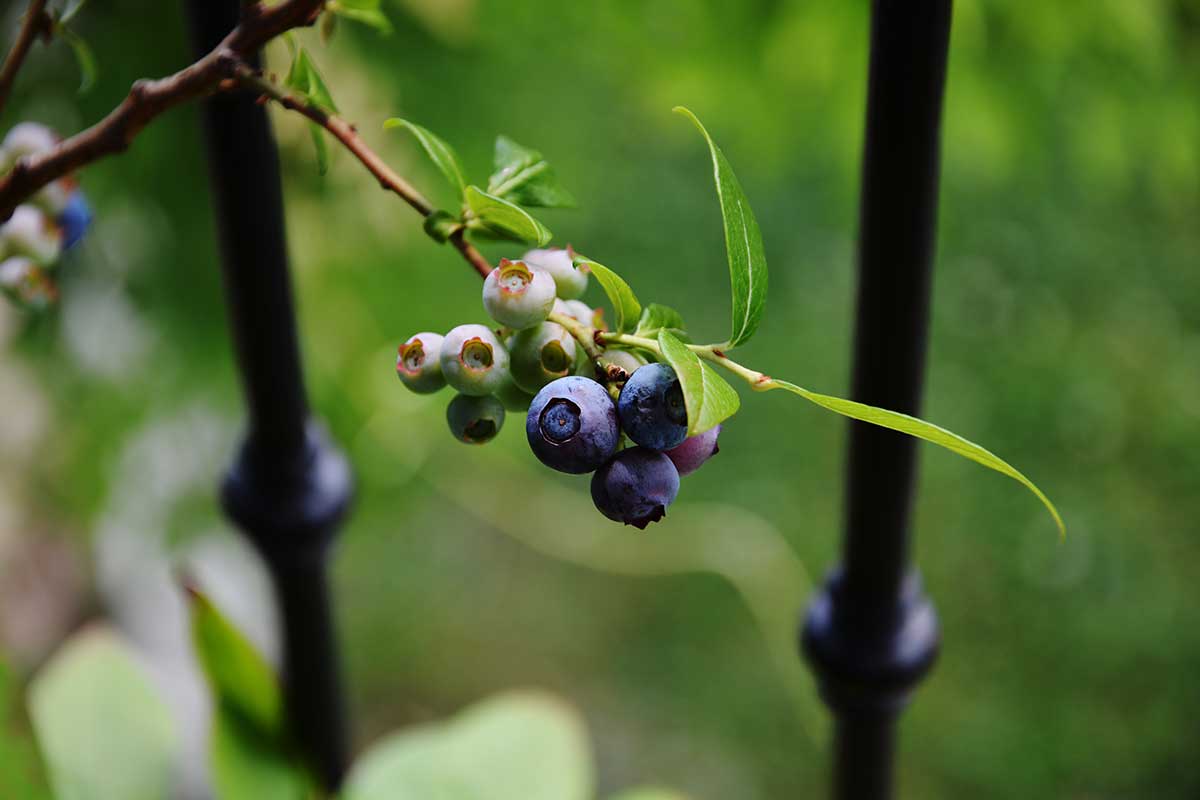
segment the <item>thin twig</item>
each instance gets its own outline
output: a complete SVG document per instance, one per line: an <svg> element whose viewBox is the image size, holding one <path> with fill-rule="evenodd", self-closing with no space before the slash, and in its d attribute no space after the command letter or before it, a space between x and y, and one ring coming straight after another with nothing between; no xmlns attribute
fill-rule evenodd
<svg viewBox="0 0 1200 800"><path fill-rule="evenodd" d="M41 34L49 29L49 18L44 11L48 0L31 0L23 18L23 22L13 46L0 69L0 113L4 108L18 72L35 39Z"/></svg>
<svg viewBox="0 0 1200 800"><path fill-rule="evenodd" d="M140 80L134 83L125 99L102 120L44 153L19 159L10 172L0 179L0 221L7 220L17 206L45 185L103 157L123 152L146 125L164 111L212 91L226 78L230 54L241 59L250 56L271 39L293 28L311 24L322 10L325 0L285 0L270 7L257 3L245 7L241 22L216 48L199 60L171 76L156 80Z"/></svg>
<svg viewBox="0 0 1200 800"><path fill-rule="evenodd" d="M397 195L422 216L427 217L436 210L415 188L386 164L362 139L353 125L302 97L290 92L264 77L248 65L240 62L230 65L231 74L241 85L273 100L283 108L300 114L323 128L356 157L376 179L382 188ZM493 267L480 252L464 238L462 229L449 236L449 241L478 273L482 277L486 277Z"/></svg>

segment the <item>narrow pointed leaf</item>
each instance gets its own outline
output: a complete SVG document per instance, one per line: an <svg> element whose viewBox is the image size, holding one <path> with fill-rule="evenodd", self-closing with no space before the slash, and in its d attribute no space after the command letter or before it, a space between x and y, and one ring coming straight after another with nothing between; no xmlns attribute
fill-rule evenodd
<svg viewBox="0 0 1200 800"><path fill-rule="evenodd" d="M712 158L715 183L722 213L726 246L730 272L732 300L732 327L727 349L746 342L757 330L765 309L768 281L767 267L760 229L744 192L725 156L695 115L685 107L677 107L673 110L689 118L704 137L709 147Z"/></svg>
<svg viewBox="0 0 1200 800"><path fill-rule="evenodd" d="M518 205L487 193L473 185L468 185L465 191L464 198L468 208L479 223L491 232L501 237L523 242L528 242L543 246L551 241L552 235L548 229Z"/></svg>
<svg viewBox="0 0 1200 800"><path fill-rule="evenodd" d="M735 390L707 364L702 361L689 347L667 329L661 329L658 334L658 341L663 357L674 370L682 388L688 419L688 435L693 436L709 430L734 414L740 406L740 398Z"/></svg>
<svg viewBox="0 0 1200 800"><path fill-rule="evenodd" d="M532 207L574 207L576 201L561 184L553 168L539 152L525 147L502 135L496 139L494 161L495 171L489 178L488 193L508 199L520 205Z"/></svg>
<svg viewBox="0 0 1200 800"><path fill-rule="evenodd" d="M204 595L189 588L192 634L195 649L214 697L215 714L211 735L212 772L217 796L222 800L235 800L251 797L267 800L291 800L311 796L314 779L297 753L286 725L280 684L272 669L252 645Z"/></svg>
<svg viewBox="0 0 1200 800"><path fill-rule="evenodd" d="M818 405L842 415L910 435L937 445L1003 474L1021 483L1039 499L1052 516L1059 530L1060 536L1065 536L1065 525L1056 507L1033 482L1011 465L986 449L950 431L915 417L841 398L816 393L786 381L772 380L765 388L780 388L794 393Z"/></svg>
<svg viewBox="0 0 1200 800"><path fill-rule="evenodd" d="M575 257L574 262L577 267L591 272L597 279L613 307L614 311L616 331L623 333L633 329L642 312L641 305L629 285L615 272L601 264L581 257Z"/></svg>
<svg viewBox="0 0 1200 800"><path fill-rule="evenodd" d="M444 176L457 190L460 198L462 198L466 185L461 165L455 152L446 142L425 128L409 121L398 118L389 118L384 123L384 129L405 128L412 133L427 155Z"/></svg>
<svg viewBox="0 0 1200 800"><path fill-rule="evenodd" d="M284 85L305 97L308 101L330 112L336 112L337 108L325 83L304 47L296 47L289 40L289 47L293 47L293 60ZM315 123L309 123L311 136L316 154L319 174L323 175L327 172L329 160L329 152L324 130Z"/></svg>

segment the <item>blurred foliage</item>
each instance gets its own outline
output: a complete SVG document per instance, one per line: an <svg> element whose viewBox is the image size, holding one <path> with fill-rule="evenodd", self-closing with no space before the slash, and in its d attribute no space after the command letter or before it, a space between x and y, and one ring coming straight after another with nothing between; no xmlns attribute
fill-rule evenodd
<svg viewBox="0 0 1200 800"><path fill-rule="evenodd" d="M1192 675L1200 657L1200 314L1200 2L1178 0L1045 3L965 0L956 4L945 125L941 222L926 417L987 445L1036 480L1059 503L1072 534L1060 545L1041 507L1015 484L927 447L917 511L918 560L945 627L943 657L902 722L902 793L916 797L1196 797L1200 768L1192 751L1200 694ZM597 519L581 482L535 468L514 423L485 451L464 449L442 430L445 397L413 398L390 374L395 345L411 333L483 318L477 279L452 250L432 244L409 209L383 193L345 153L332 152L330 174L318 178L304 121L278 116L308 378L316 407L355 459L361 502L344 535L335 577L359 744L395 727L438 717L513 684L546 686L581 706L597 746L598 785L606 791L652 779L697 797L748 800L819 791L830 755L808 732L819 706L798 661L787 658L804 585L798 565L775 575L753 555L791 551L817 575L836 561L844 423L785 397L751 396L723 434L721 456L687 481L670 519L642 535ZM581 4L408 0L384 5L396 31L388 38L347 23L326 46L315 31L300 34L346 115L399 171L443 205L453 196L410 140L381 131L384 118L403 115L447 139L473 174L486 170L497 132L543 151L581 207L543 214L556 235L626 275L642 296L678 307L701 340L721 339L729 315L722 235L707 153L669 108L684 103L702 117L736 169L761 223L774 290L758 338L744 350L747 363L835 394L847 385L857 187L867 49L868 4L778 0ZM240 400L225 328L196 112L187 108L147 129L127 155L87 170L82 182L98 214L94 235L65 268L62 310L40 319L4 311L4 374L30 374L50 420L32 446L6 451L0 479L34 529L69 531L85 549L131 436L182 406L201 401L236 421ZM82 97L69 49L36 49L2 124L32 117L70 132L102 116L137 78L179 69L188 51L178 7L119 0L75 20L101 64L95 87ZM171 524L173 541L215 524L194 502ZM700 536L696 527L710 501L746 510ZM7 724L0 748L28 748L17 725ZM493 463L518 470L503 482L487 472ZM287 68L282 44L268 54L274 70ZM505 505L479 507L491 485Z"/></svg>

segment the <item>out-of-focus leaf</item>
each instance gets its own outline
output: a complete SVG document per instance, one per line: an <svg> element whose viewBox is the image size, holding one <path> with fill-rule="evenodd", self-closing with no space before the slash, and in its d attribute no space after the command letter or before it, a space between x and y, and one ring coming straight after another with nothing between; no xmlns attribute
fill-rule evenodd
<svg viewBox="0 0 1200 800"><path fill-rule="evenodd" d="M400 118L390 118L384 121L384 129L405 128L412 133L429 158L451 184L455 186L461 199L465 190L466 184L464 173L457 155L450 145L424 127Z"/></svg>
<svg viewBox="0 0 1200 800"><path fill-rule="evenodd" d="M915 417L841 398L820 394L783 380L771 380L766 388L781 388L796 394L813 403L842 415L910 435L935 444L1010 477L1022 484L1039 499L1052 516L1059 530L1060 536L1065 536L1065 525L1055 506L1041 490L1028 478L1005 461L984 448L950 431Z"/></svg>
<svg viewBox="0 0 1200 800"><path fill-rule="evenodd" d="M326 6L327 10L337 15L369 26L386 35L393 33L393 27L381 8L381 0L330 0Z"/></svg>
<svg viewBox="0 0 1200 800"><path fill-rule="evenodd" d="M56 34L70 46L80 71L81 81L78 91L85 94L94 86L98 73L97 62L93 50L84 39L64 24L60 22L56 27Z"/></svg>
<svg viewBox="0 0 1200 800"><path fill-rule="evenodd" d="M215 793L220 800L240 800L247 798L258 800L307 800L314 797L314 781L289 750L281 748L273 741L262 736L235 715L219 708L214 718L210 739L210 753Z"/></svg>
<svg viewBox="0 0 1200 800"><path fill-rule="evenodd" d="M765 309L768 280L767 266L760 229L744 192L725 156L695 115L686 108L676 106L674 110L690 119L703 135L709 147L713 163L714 179L722 213L726 246L730 272L732 301L732 331L725 350L746 342L758 328Z"/></svg>
<svg viewBox="0 0 1200 800"><path fill-rule="evenodd" d="M30 716L57 800L155 800L169 796L170 778L177 747L176 731L168 710L133 655L111 630L92 627L70 638L33 681L29 693Z"/></svg>
<svg viewBox="0 0 1200 800"><path fill-rule="evenodd" d="M658 342L664 359L674 370L680 382L688 415L688 435L693 436L711 429L735 413L740 406L740 399L736 391L719 375L683 342L667 329L661 329L658 334Z"/></svg>
<svg viewBox="0 0 1200 800"><path fill-rule="evenodd" d="M575 200L561 184L553 168L544 158L540 152L527 148L502 135L496 138L494 160L495 171L489 178L488 193L498 197L504 197L520 205L532 207L575 207Z"/></svg>
<svg viewBox="0 0 1200 800"><path fill-rule="evenodd" d="M468 208L475 218L472 222L476 222L492 233L500 237L543 246L551 240L552 234L546 227L517 205L501 198L489 194L473 185L468 185L465 190L464 198ZM469 222L468 227L476 227Z"/></svg>
<svg viewBox="0 0 1200 800"><path fill-rule="evenodd" d="M509 692L470 707L447 722L404 731L383 739L358 759L347 780L342 800L590 800L593 789L593 769L584 725L574 710L549 695L530 691Z"/></svg>
<svg viewBox="0 0 1200 800"><path fill-rule="evenodd" d="M614 309L616 331L622 333L632 329L641 315L641 306L630 286L616 273L603 265L577 255L573 260L577 267L591 272L601 285Z"/></svg>

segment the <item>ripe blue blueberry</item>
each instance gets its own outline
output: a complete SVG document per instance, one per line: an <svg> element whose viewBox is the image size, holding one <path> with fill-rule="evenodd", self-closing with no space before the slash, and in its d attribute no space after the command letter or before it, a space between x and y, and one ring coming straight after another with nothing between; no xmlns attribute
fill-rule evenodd
<svg viewBox="0 0 1200 800"><path fill-rule="evenodd" d="M500 401L495 396L474 396L459 394L450 403L447 408L447 419L451 432L459 441L469 444L483 444L494 438L503 426L505 411Z"/></svg>
<svg viewBox="0 0 1200 800"><path fill-rule="evenodd" d="M591 494L597 509L609 519L643 529L649 524L663 518L667 507L675 500L680 484L679 475L673 463L664 454L641 447L624 449L596 471L591 482Z"/></svg>
<svg viewBox="0 0 1200 800"><path fill-rule="evenodd" d="M511 379L509 369L509 354L492 331L485 326L476 324L467 324L455 327L444 337L439 355L441 371L448 384L460 393L475 396L490 395L500 390Z"/></svg>
<svg viewBox="0 0 1200 800"><path fill-rule="evenodd" d="M681 387L673 369L665 364L654 363L639 367L629 378L622 389L618 401L618 409L622 427L627 436L638 445L660 451L672 448L684 441L687 435L687 414Z"/></svg>
<svg viewBox="0 0 1200 800"><path fill-rule="evenodd" d="M588 273L578 268L573 264L571 251L567 249L551 248L549 249L537 249L527 252L522 258L527 264L550 274L556 286L557 296L566 300L576 299L584 294L588 281Z"/></svg>
<svg viewBox="0 0 1200 800"><path fill-rule="evenodd" d="M718 425L706 432L689 437L681 444L665 452L666 456L673 462L680 476L685 476L695 471L714 455L719 452L718 437L722 426Z"/></svg>
<svg viewBox="0 0 1200 800"><path fill-rule="evenodd" d="M558 471L575 474L590 472L598 468L616 451L620 438L620 432L615 404L602 384L584 377L568 376L553 381L538 392L531 403L526 419L526 435L531 448L542 463Z"/></svg>
<svg viewBox="0 0 1200 800"><path fill-rule="evenodd" d="M396 371L399 378L410 390L422 394L436 392L447 384L440 365L440 353L444 338L439 334L428 332L422 332L412 336L398 348Z"/></svg>
<svg viewBox="0 0 1200 800"><path fill-rule="evenodd" d="M89 204L81 191L75 190L69 196L64 207L57 215L56 221L62 232L64 250L71 248L80 241L86 232L92 220L92 214Z"/></svg>
<svg viewBox="0 0 1200 800"><path fill-rule="evenodd" d="M533 270L523 262L502 259L499 266L492 270L485 280L483 290L483 303L488 314L500 324L517 329L530 327L546 319L553 307L555 296L555 284L549 273L541 270Z"/></svg>
<svg viewBox="0 0 1200 800"><path fill-rule="evenodd" d="M575 339L557 323L543 322L538 325L520 331L513 336L509 345L512 377L517 386L529 393L535 393L548 383L569 374L575 365L576 352Z"/></svg>

